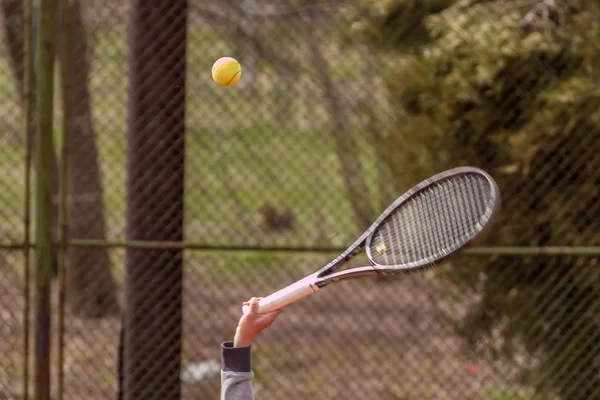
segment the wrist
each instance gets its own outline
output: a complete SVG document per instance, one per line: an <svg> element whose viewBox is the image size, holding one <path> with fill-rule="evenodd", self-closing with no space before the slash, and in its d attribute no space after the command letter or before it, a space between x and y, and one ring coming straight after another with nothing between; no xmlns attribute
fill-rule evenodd
<svg viewBox="0 0 600 400"><path fill-rule="evenodd" d="M243 338L236 338L238 337L234 338L234 347L247 347L251 345L252 341L251 339Z"/></svg>
<svg viewBox="0 0 600 400"><path fill-rule="evenodd" d="M250 346L253 340L253 336L238 332L236 332L234 339L234 347L245 347Z"/></svg>

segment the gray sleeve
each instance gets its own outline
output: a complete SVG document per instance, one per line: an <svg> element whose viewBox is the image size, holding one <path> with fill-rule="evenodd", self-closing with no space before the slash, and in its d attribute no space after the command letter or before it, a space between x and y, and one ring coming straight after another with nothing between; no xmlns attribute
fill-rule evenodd
<svg viewBox="0 0 600 400"><path fill-rule="evenodd" d="M221 400L254 400L252 381L253 375L251 368L251 346L246 347L234 348L232 342L224 342L221 347L222 364L221 375Z"/></svg>

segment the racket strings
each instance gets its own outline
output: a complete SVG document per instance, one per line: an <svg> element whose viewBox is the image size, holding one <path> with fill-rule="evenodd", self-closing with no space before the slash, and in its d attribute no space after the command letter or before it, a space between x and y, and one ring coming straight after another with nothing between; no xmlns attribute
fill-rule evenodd
<svg viewBox="0 0 600 400"><path fill-rule="evenodd" d="M396 266L418 262L429 259L436 259L453 252L471 240L483 227L491 215L493 189L486 177L473 174L464 174L431 185L393 211L377 229L371 242L370 254L373 261L379 265Z"/></svg>

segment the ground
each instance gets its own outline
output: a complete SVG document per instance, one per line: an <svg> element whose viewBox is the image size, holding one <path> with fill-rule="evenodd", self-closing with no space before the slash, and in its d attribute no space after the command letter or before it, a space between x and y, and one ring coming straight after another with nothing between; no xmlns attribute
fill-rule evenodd
<svg viewBox="0 0 600 400"><path fill-rule="evenodd" d="M288 307L272 327L257 339L253 355L256 388L261 399L435 399L493 398L490 393L506 385L505 379L477 360L466 356L460 342L443 316L450 303L442 293L447 293L447 285L430 272L385 280L375 279L339 283ZM218 370L220 342L231 339L240 313L240 302L253 295L273 291L304 275L313 264L326 260L326 256L304 256L292 258L288 267L262 281L257 275L266 272L261 267L240 261L238 268L248 268L244 277L212 257L197 257L186 262L184 294L184 364L196 367L186 373L183 385L183 399L217 398L220 386ZM94 321L72 318L67 309L65 343L65 399L114 399L116 387L116 354L120 322L119 318ZM0 348L0 399L19 399L22 391L22 370L23 366L22 281L20 274L11 267L0 270L0 294L3 306ZM196 383L188 374L196 371ZM56 351L52 363L56 367Z"/></svg>

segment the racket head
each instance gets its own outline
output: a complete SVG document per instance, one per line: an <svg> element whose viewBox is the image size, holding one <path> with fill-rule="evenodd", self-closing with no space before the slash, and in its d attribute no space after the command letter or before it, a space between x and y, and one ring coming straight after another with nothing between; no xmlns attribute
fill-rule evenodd
<svg viewBox="0 0 600 400"><path fill-rule="evenodd" d="M497 184L489 174L479 168L466 166L451 169L430 177L408 191L394 202L376 221L365 242L365 252L374 269L383 274L395 274L407 272L446 262L467 248L476 245L490 232L499 211L501 200L500 191Z"/></svg>

